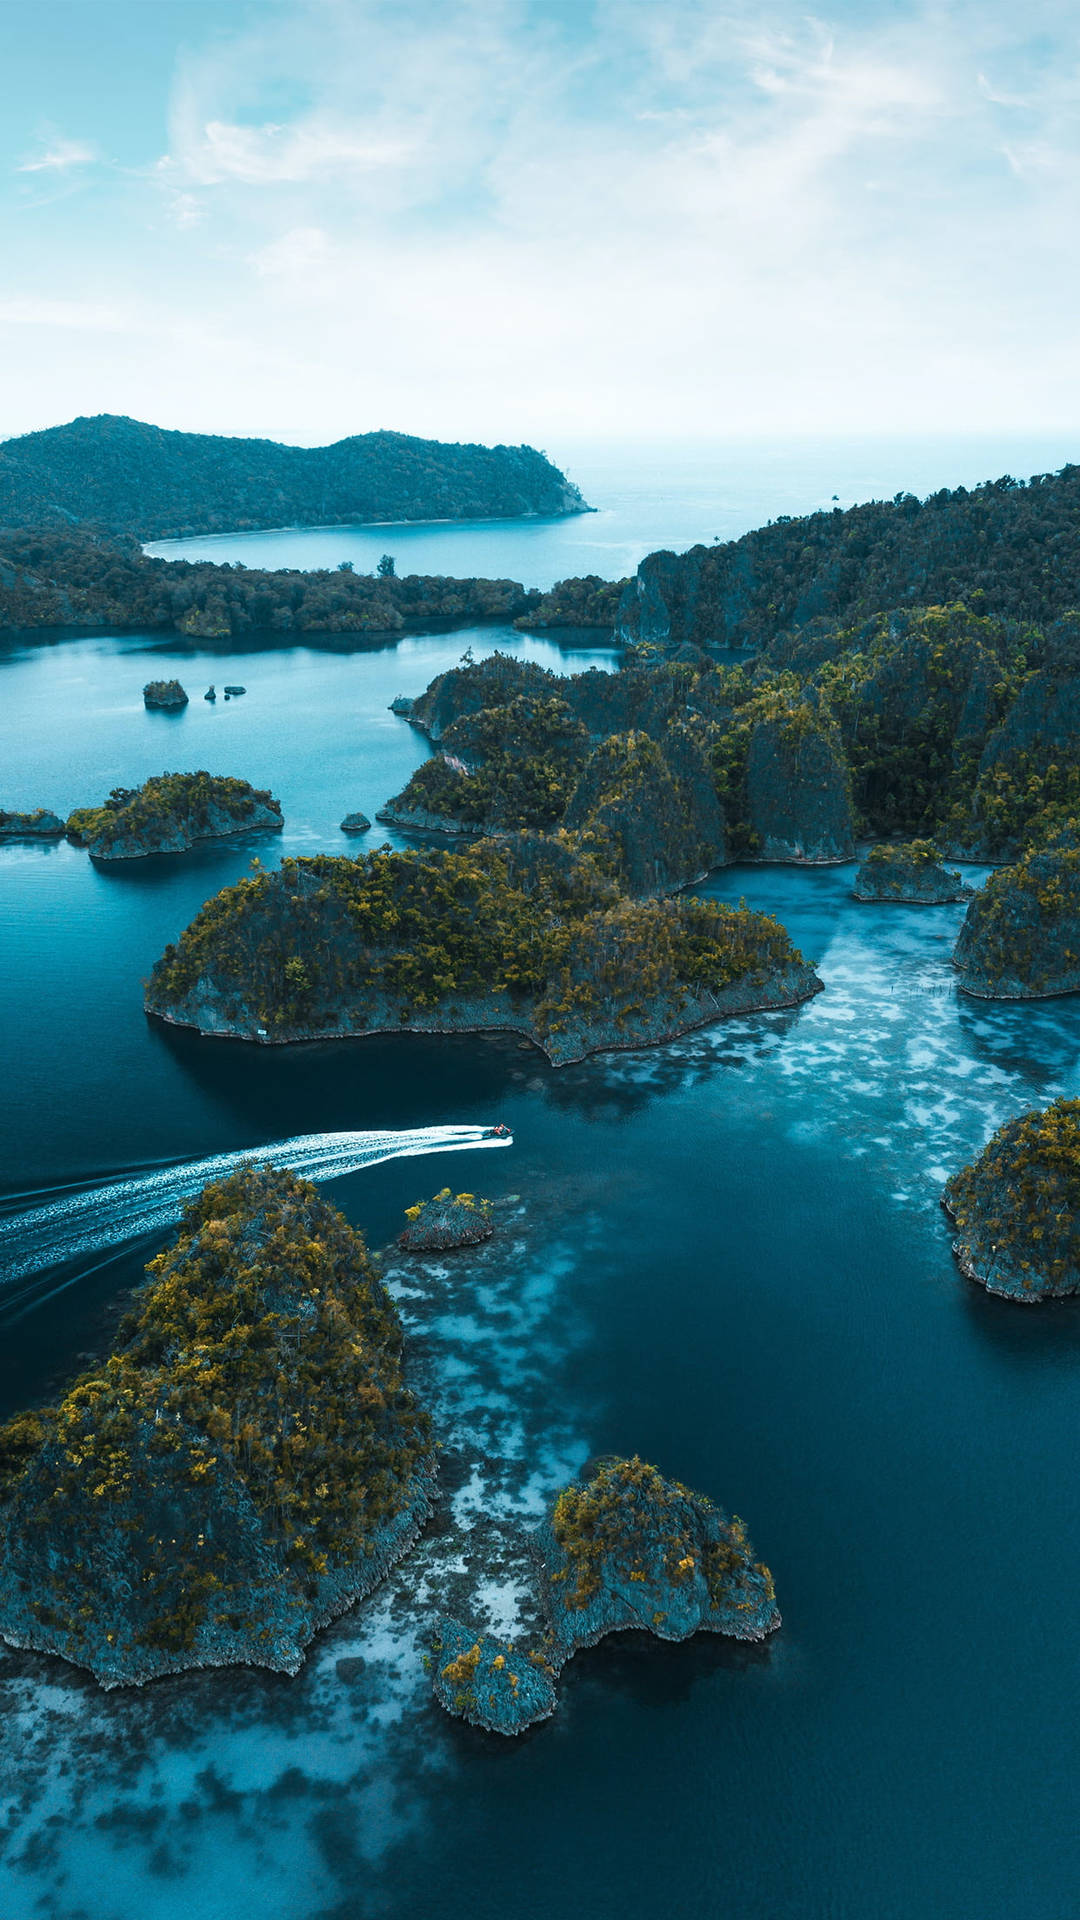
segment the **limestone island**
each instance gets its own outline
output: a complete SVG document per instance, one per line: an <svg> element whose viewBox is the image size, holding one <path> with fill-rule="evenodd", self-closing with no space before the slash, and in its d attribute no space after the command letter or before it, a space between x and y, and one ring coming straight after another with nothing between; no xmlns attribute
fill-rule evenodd
<svg viewBox="0 0 1080 1920"><path fill-rule="evenodd" d="M493 1235L492 1202L467 1193L454 1195L447 1186L427 1201L421 1202L406 1210L407 1225L398 1238L398 1245L403 1251L422 1252L451 1250L476 1245Z"/></svg>
<svg viewBox="0 0 1080 1920"><path fill-rule="evenodd" d="M153 854L183 852L199 841L214 839L250 829L280 830L284 823L280 805L269 791L253 788L245 781L200 771L188 774L168 773L148 779L140 789L115 789L102 806L76 810L67 821L67 833L76 845L85 846L92 858L107 860L138 858Z"/></svg>
<svg viewBox="0 0 1080 1920"><path fill-rule="evenodd" d="M385 848L357 856L288 857L277 872L258 872L214 896L154 966L145 1001L148 1013L204 1033L277 1043L390 1032L515 1031L538 1045L557 1066L599 1050L653 1045L729 1014L793 1006L821 990L821 983L775 918L690 897L634 901L626 898L590 857L558 837L520 834L478 842L466 852L404 853Z"/></svg>
<svg viewBox="0 0 1080 1920"><path fill-rule="evenodd" d="M0 811L0 838L61 838L66 832L65 823L52 811L42 808L29 811Z"/></svg>
<svg viewBox="0 0 1080 1920"><path fill-rule="evenodd" d="M112 1688L194 1668L247 1664L293 1675L314 1632L369 1592L409 1548L430 1512L435 1470L427 1418L403 1382L401 1329L393 1306L371 1267L363 1240L311 1184L284 1170L248 1165L188 1203L176 1242L152 1260L110 1357L75 1380L58 1405L21 1413L0 1429L0 1636L11 1645L61 1655Z"/></svg>
<svg viewBox="0 0 1080 1920"><path fill-rule="evenodd" d="M863 902L893 902L909 904L940 904L971 900L974 890L964 882L960 873L944 866L940 851L931 841L914 840L906 843L880 844L872 847L859 867L853 886L854 898Z"/></svg>
<svg viewBox="0 0 1080 1920"><path fill-rule="evenodd" d="M941 1203L960 1231L953 1250L964 1273L998 1295L1027 1303L1080 1293L1080 1100L1059 1098L1044 1110L1034 1109L1002 1125L974 1161L949 1180Z"/></svg>
<svg viewBox="0 0 1080 1920"><path fill-rule="evenodd" d="M557 1676L574 1653L618 1631L641 1628L666 1641L681 1641L702 1630L746 1641L761 1641L781 1625L770 1569L756 1560L742 1520L727 1516L708 1500L635 1457L607 1462L588 1481L565 1488L532 1539L546 1627L532 1646L501 1642L488 1632L476 1634L453 1617L440 1621L432 1663L434 1693L446 1710L476 1726L511 1736L551 1714L557 1705Z"/></svg>
<svg viewBox="0 0 1080 1920"><path fill-rule="evenodd" d="M188 704L189 696L180 682L176 679L151 681L144 686L143 693L145 707L153 709L178 709Z"/></svg>
<svg viewBox="0 0 1080 1920"><path fill-rule="evenodd" d="M1022 999L1051 997L1080 991L1080 834L1065 828L1054 843L1030 850L1014 865L997 870L975 896L967 911L953 957L962 991L981 998Z"/></svg>
<svg viewBox="0 0 1080 1920"><path fill-rule="evenodd" d="M361 834L370 830L371 822L363 812L359 811L347 813L340 823L340 831L351 834Z"/></svg>

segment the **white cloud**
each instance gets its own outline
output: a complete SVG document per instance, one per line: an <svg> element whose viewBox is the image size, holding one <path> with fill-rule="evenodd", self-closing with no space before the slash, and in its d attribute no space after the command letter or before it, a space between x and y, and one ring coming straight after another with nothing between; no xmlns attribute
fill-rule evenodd
<svg viewBox="0 0 1080 1920"><path fill-rule="evenodd" d="M347 127L330 124L317 117L306 123L245 125L216 120L205 121L196 140L187 142L172 164L194 183L204 187L229 182L257 186L307 183L325 176L380 168L401 162L408 154L404 143L365 139Z"/></svg>
<svg viewBox="0 0 1080 1920"><path fill-rule="evenodd" d="M99 158L98 150L92 143L58 137L53 139L40 153L21 162L16 170L22 173L60 173L92 164Z"/></svg>

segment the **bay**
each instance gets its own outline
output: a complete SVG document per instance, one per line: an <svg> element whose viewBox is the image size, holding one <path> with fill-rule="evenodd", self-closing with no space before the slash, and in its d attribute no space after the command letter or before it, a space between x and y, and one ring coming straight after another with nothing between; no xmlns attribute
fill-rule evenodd
<svg viewBox="0 0 1080 1920"><path fill-rule="evenodd" d="M99 868L66 844L0 846L0 1204L8 1208L149 1166L324 1130L508 1121L511 1151L377 1165L325 1188L378 1248L392 1240L406 1205L450 1179L496 1201L500 1231L483 1254L387 1269L447 1451L445 1478L453 1514L528 1519L594 1453L635 1450L742 1514L775 1576L785 1626L765 1649L621 1637L570 1664L557 1718L513 1745L449 1722L430 1704L415 1567L319 1637L299 1678L208 1672L109 1696L61 1662L2 1653L3 1920L221 1920L248 1911L265 1920L494 1920L586 1914L763 1920L1058 1919L1074 1909L1080 1846L1072 1813L1078 1690L1071 1615L1080 1569L1073 1457L1080 1406L1080 1305L1016 1309L959 1278L937 1199L944 1180L1006 1116L1080 1086L1080 1000L993 1007L958 997L949 958L962 910L857 906L849 869L731 868L702 890L776 911L827 987L801 1010L719 1025L652 1052L613 1054L557 1072L515 1040L403 1037L259 1051L152 1026L141 1012L141 977L207 897L260 858L349 847L336 822L397 792L427 748L387 707L462 654L505 646L568 672L615 656L488 629L360 646L353 640L241 651L135 636L10 639L0 651L0 804L69 807L169 767L237 773L281 795L287 828L128 867ZM0 1299L0 1410L46 1395L102 1344L150 1246L56 1270L30 1297ZM144 711L142 682L175 671L194 697L178 717ZM208 680L246 684L242 700L202 702ZM492 1581L493 1622L510 1597Z"/></svg>

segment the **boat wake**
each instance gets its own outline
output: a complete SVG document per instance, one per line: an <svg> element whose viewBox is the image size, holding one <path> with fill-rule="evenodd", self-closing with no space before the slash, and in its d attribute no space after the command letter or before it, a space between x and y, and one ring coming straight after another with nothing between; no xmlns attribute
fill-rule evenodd
<svg viewBox="0 0 1080 1920"><path fill-rule="evenodd" d="M354 1131L312 1134L161 1168L84 1190L22 1212L0 1216L0 1287L7 1288L47 1269L174 1226L183 1204L210 1182L224 1178L248 1160L290 1169L314 1181L324 1181L396 1158L511 1145L511 1138L478 1126L446 1125L402 1131Z"/></svg>

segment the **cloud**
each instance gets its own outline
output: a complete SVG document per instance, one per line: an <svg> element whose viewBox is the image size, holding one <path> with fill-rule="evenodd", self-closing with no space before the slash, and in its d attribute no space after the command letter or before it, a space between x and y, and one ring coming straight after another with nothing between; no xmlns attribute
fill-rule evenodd
<svg viewBox="0 0 1080 1920"><path fill-rule="evenodd" d="M187 143L177 164L191 181L202 187L229 182L255 186L299 184L356 170L366 171L402 162L409 151L403 142L368 140L347 127L330 124L318 117L305 124L248 126L216 120L206 121L197 140Z"/></svg>
<svg viewBox="0 0 1080 1920"><path fill-rule="evenodd" d="M99 159L98 149L92 143L71 139L56 137L38 154L21 162L15 170L21 173L61 173L93 164Z"/></svg>

